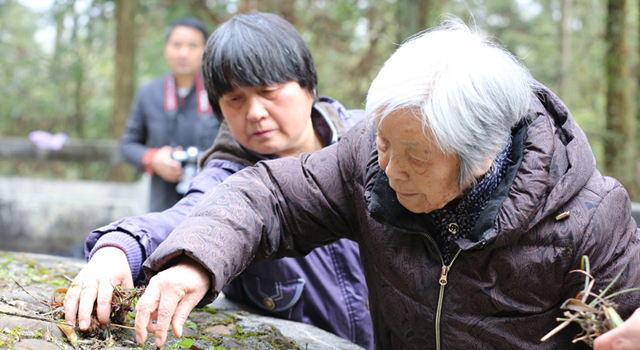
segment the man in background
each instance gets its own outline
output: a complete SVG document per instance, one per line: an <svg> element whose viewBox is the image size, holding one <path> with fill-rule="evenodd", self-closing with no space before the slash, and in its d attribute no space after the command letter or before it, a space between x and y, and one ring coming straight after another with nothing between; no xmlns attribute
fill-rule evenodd
<svg viewBox="0 0 640 350"><path fill-rule="evenodd" d="M152 175L149 210L153 212L162 211L174 205L184 194L189 169L195 170L195 161L198 151L206 150L212 145L219 128L219 122L214 116L203 85L201 74L201 58L208 35L204 23L194 17L185 17L171 24L167 30L164 56L172 72L156 79L140 88L134 101L128 121L120 142L120 150L124 158L139 169Z"/></svg>

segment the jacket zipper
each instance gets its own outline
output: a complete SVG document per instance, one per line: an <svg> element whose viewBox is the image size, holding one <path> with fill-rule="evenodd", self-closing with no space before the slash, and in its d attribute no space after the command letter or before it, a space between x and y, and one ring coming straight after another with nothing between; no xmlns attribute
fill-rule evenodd
<svg viewBox="0 0 640 350"><path fill-rule="evenodd" d="M461 253L462 249L459 249L448 266L444 264L444 260L442 259L442 255L440 254L442 265L442 270L441 275L439 280L440 288L437 309L435 325L436 346L436 350L441 350L440 328L440 324L442 309L442 305L444 294L445 287L447 284L447 277L452 265L460 253Z"/></svg>
<svg viewBox="0 0 640 350"><path fill-rule="evenodd" d="M453 264L458 256L463 250L459 248L449 265L445 265L444 260L440 251L436 243L430 235L426 234L424 236L431 242L436 249L440 258L442 265L442 271L439 280L440 288L437 308L435 324L436 350L441 350L440 337L440 321L442 309L442 303L444 295L444 291L447 281L448 274Z"/></svg>

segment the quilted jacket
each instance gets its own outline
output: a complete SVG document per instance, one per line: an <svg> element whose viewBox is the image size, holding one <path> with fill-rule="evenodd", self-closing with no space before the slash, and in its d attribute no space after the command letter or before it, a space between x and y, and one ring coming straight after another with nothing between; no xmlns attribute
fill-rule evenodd
<svg viewBox="0 0 640 350"><path fill-rule="evenodd" d="M359 243L367 282L376 349L570 349L587 348L584 343L572 344L571 340L580 332L577 326L568 327L544 343L539 339L559 324L556 317L562 317L560 306L566 299L576 296L584 286L583 276L570 271L580 268L583 255L589 257L596 291L604 289L620 271L625 271L610 291L640 287L640 234L632 217L629 195L617 180L600 175L586 137L561 101L543 86L534 96L526 122L513 129L512 163L469 236L456 241L454 261L445 266L433 237L429 214L413 214L399 204L384 172L378 165L375 143L375 128L369 121L358 124L338 143L313 154L259 163L238 173L214 190L207 192L189 216L145 263L145 272L150 275L169 266L173 258L185 254L200 262L212 275L211 289L205 299L210 300L255 257L260 260L305 254L315 247L348 237ZM614 298L623 319L640 305L640 293L632 292Z"/></svg>

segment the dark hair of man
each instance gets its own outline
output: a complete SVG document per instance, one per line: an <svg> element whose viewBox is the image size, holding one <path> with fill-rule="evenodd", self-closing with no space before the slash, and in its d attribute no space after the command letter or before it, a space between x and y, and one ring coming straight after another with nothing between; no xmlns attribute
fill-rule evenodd
<svg viewBox="0 0 640 350"><path fill-rule="evenodd" d="M224 94L233 91L235 87L254 86L264 86L294 81L313 95L317 85L317 75L310 50L296 29L288 22L277 15L266 13L250 13L235 16L218 27L207 41L202 62L203 78L211 106L218 117L222 117L218 100Z"/></svg>
<svg viewBox="0 0 640 350"><path fill-rule="evenodd" d="M208 37L208 33L205 24L200 20L194 17L184 17L172 23L167 27L165 41L169 40L169 37L173 31L176 27L181 26L190 27L200 31L203 35L203 39L206 43Z"/></svg>

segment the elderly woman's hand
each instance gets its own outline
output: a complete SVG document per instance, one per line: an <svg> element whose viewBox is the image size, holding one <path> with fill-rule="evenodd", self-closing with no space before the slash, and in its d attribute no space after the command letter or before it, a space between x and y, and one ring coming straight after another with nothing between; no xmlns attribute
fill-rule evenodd
<svg viewBox="0 0 640 350"><path fill-rule="evenodd" d="M594 345L594 350L640 350L640 308L638 308L631 317L620 326L596 338Z"/></svg>
<svg viewBox="0 0 640 350"><path fill-rule="evenodd" d="M190 312L205 295L210 286L209 272L194 260L185 257L177 264L151 278L150 282L143 295L139 300L136 307L137 312L135 320L136 340L139 344L143 344L147 337L147 331L155 334L155 346L161 348L166 340L169 323L173 326L174 335L181 337L184 324Z"/></svg>
<svg viewBox="0 0 640 350"><path fill-rule="evenodd" d="M105 324L109 321L111 310L111 303L114 287L119 285L125 288L133 288L132 276L126 255L122 250L116 247L106 246L95 252L92 258L76 277L67 292L64 301L65 320L73 326L76 322L76 315L81 330L87 330L90 326L94 303L97 301L97 319L101 324Z"/></svg>

